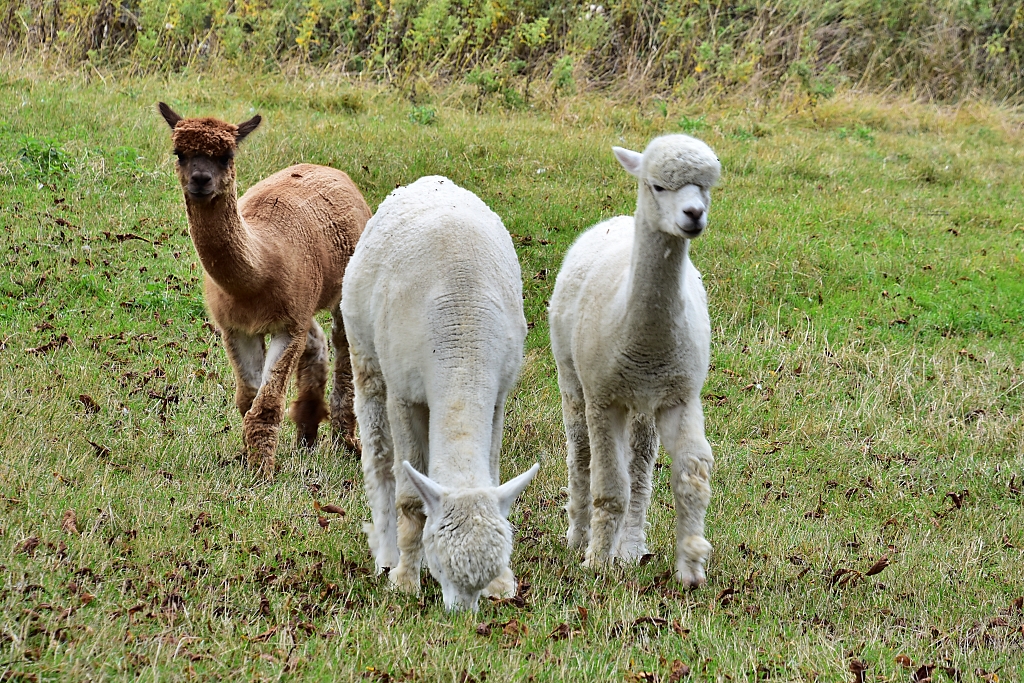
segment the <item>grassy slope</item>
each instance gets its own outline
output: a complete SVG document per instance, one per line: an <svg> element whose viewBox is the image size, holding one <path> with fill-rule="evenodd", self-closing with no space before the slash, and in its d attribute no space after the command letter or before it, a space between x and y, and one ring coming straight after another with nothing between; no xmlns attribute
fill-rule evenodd
<svg viewBox="0 0 1024 683"><path fill-rule="evenodd" d="M667 680L672 659L688 663L697 679L848 680L851 657L869 664L868 680L907 680L895 657L954 666L969 680L978 666L1018 681L1023 639L1021 610L1006 612L1024 587L1021 487L1024 282L1021 134L1013 115L974 106L952 111L847 96L808 112L714 109L687 125L719 152L725 169L707 233L692 248L708 287L714 328L713 365L706 388L707 427L717 459L708 534L715 548L708 587L685 595L663 580L671 565L673 525L667 466L660 467L650 516L653 562L595 577L564 546L564 444L544 312L561 256L578 232L603 217L632 211L635 188L608 151L612 143L640 149L657 132L679 130L680 104L666 116L625 104L579 98L537 114L443 105L433 126L410 122L409 105L385 93L352 92L363 112L319 112L341 86L311 82L254 84L247 76L94 82L12 69L0 75L0 292L0 669L40 679L356 679L414 672L418 680L524 680L609 680L648 670ZM478 615L445 615L436 583L425 577L422 599L393 594L373 575L360 522L367 517L358 463L324 444L308 454L284 444L278 481L264 487L239 463L240 418L234 413L230 370L205 317L181 199L171 171L168 132L152 106L163 97L187 115L214 113L240 121L259 102L266 121L238 158L241 187L299 159L347 169L375 207L393 186L438 172L475 191L502 216L518 243L531 323L526 370L509 408L504 471L509 476L540 457L543 470L512 516L519 530L512 566L530 585L525 608L487 603ZM27 136L53 139L67 152L70 171L45 175L17 158ZM318 526L313 499L345 508L325 532ZM844 568L864 572L885 554L892 564L874 577L840 574ZM61 531L64 510L75 510L81 535ZM562 622L575 632L569 641L548 638ZM78 395L91 395L100 411L86 412ZM53 351L27 352L57 338ZM961 507L946 493L966 491Z"/></svg>

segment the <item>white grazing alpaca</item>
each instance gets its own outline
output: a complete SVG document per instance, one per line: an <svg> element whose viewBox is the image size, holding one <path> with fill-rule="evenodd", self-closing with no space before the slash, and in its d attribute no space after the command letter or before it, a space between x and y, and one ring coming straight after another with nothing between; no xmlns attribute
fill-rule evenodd
<svg viewBox="0 0 1024 683"><path fill-rule="evenodd" d="M353 363L356 413L362 442L362 462L372 521L365 529L378 572L390 567L390 582L412 594L419 591L421 558L425 551L429 569L441 584L446 608L476 610L480 594L512 596L517 586L510 567L512 532L507 516L513 502L534 477L540 465L499 487L499 461L505 401L519 373L527 328L523 312L521 274L513 244L499 217L472 193L439 176L429 176L391 192L368 223L347 267L343 284L342 311Z"/></svg>
<svg viewBox="0 0 1024 683"><path fill-rule="evenodd" d="M556 361L568 444L569 493L567 542L576 548L588 542L584 564L591 567L609 564L614 558L635 559L646 553L645 521L659 437L672 458L672 483L677 517L675 579L694 587L705 583L705 565L712 548L704 537L705 512L710 499L711 449L705 437L700 392L707 373L710 354L710 324L702 278L688 258L689 243L706 228L711 188L720 176L720 162L707 144L682 134L655 138L642 154L617 147L612 149L622 166L639 180L636 215L615 217L591 227L571 246L558 276L549 309L551 344Z"/></svg>

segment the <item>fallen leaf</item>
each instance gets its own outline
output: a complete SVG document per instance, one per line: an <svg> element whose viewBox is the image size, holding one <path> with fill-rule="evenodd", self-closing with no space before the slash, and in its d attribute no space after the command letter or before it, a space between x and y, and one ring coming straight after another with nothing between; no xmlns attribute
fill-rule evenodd
<svg viewBox="0 0 1024 683"><path fill-rule="evenodd" d="M25 539L15 546L14 552L28 555L30 557L34 557L35 549L40 545L40 540L37 536L32 536Z"/></svg>
<svg viewBox="0 0 1024 683"><path fill-rule="evenodd" d="M589 614L588 608L581 606L577 606L577 610L580 618L581 624L586 624Z"/></svg>
<svg viewBox="0 0 1024 683"><path fill-rule="evenodd" d="M855 658L852 658L849 663L849 671L854 674L853 683L866 683L866 675L865 673L868 668L867 664Z"/></svg>
<svg viewBox="0 0 1024 683"><path fill-rule="evenodd" d="M895 658L895 662L904 668L912 668L912 661L910 657L904 654L900 654Z"/></svg>
<svg viewBox="0 0 1024 683"><path fill-rule="evenodd" d="M337 505L329 504L321 508L322 512L336 514L344 516L345 515L345 511Z"/></svg>
<svg viewBox="0 0 1024 683"><path fill-rule="evenodd" d="M942 669L949 678L955 683L962 683L962 677L960 671L954 667L950 666L943 666Z"/></svg>
<svg viewBox="0 0 1024 683"><path fill-rule="evenodd" d="M250 642L254 642L263 643L269 641L274 634L278 632L279 628L278 626L274 626L262 633L255 636L249 637L243 635L243 639L244 639Z"/></svg>
<svg viewBox="0 0 1024 683"><path fill-rule="evenodd" d="M672 630L681 637L685 638L689 636L690 632L690 629L685 627L677 620L672 620L671 625Z"/></svg>
<svg viewBox="0 0 1024 683"><path fill-rule="evenodd" d="M882 557L867 570L864 576L873 576L882 572L885 568L889 566L889 561L888 554Z"/></svg>
<svg viewBox="0 0 1024 683"><path fill-rule="evenodd" d="M859 572L849 569L841 568L835 572L830 581L830 585L833 586L843 587L853 579L859 576Z"/></svg>
<svg viewBox="0 0 1024 683"><path fill-rule="evenodd" d="M929 665L925 664L920 666L911 676L911 683L926 683L932 680L931 676L934 669L936 668L935 665Z"/></svg>
<svg viewBox="0 0 1024 683"><path fill-rule="evenodd" d="M329 521L326 517L322 516L318 516L317 521L320 527L326 530L329 526Z"/></svg>
<svg viewBox="0 0 1024 683"><path fill-rule="evenodd" d="M491 636L492 628L490 624L481 622L476 625L475 631L478 635L486 637Z"/></svg>
<svg viewBox="0 0 1024 683"><path fill-rule="evenodd" d="M678 683L683 678L689 675L691 671L689 666L685 664L680 660L676 659L671 664L669 678L667 679L668 683Z"/></svg>
<svg viewBox="0 0 1024 683"><path fill-rule="evenodd" d="M504 635L511 636L527 635L529 630L527 625L522 623L517 619L514 618L501 625Z"/></svg>
<svg viewBox="0 0 1024 683"><path fill-rule="evenodd" d="M195 534L204 528L212 527L212 522L210 514L206 512L200 512L200 513L195 520L190 532Z"/></svg>
<svg viewBox="0 0 1024 683"><path fill-rule="evenodd" d="M631 683L658 683L658 677L655 672L645 671L634 672L629 670L625 675L625 680Z"/></svg>
<svg viewBox="0 0 1024 683"><path fill-rule="evenodd" d="M561 623L549 634L549 638L556 641L570 638L572 632L568 624L564 623Z"/></svg>
<svg viewBox="0 0 1024 683"><path fill-rule="evenodd" d="M948 492L945 496L951 499L951 501L956 509L961 509L965 500L969 496L969 491L965 489L961 492Z"/></svg>
<svg viewBox="0 0 1024 683"><path fill-rule="evenodd" d="M62 333L60 336L40 346L25 349L26 353L33 354L43 354L71 343L71 339L66 333Z"/></svg>
<svg viewBox="0 0 1024 683"><path fill-rule="evenodd" d="M987 672L984 668L979 668L975 670L975 674L981 678L988 683L999 683L999 675L995 672Z"/></svg>
<svg viewBox="0 0 1024 683"><path fill-rule="evenodd" d="M736 592L736 588L729 586L721 591L718 595L716 599L723 606L728 604L733 598Z"/></svg>
<svg viewBox="0 0 1024 683"><path fill-rule="evenodd" d="M649 563L654 559L655 559L656 555L652 553L646 553L640 558L639 563L640 566L644 566Z"/></svg>
<svg viewBox="0 0 1024 683"><path fill-rule="evenodd" d="M111 454L111 449L105 446L96 443L90 440L87 440L89 444L93 447L96 456L102 458L108 458Z"/></svg>
<svg viewBox="0 0 1024 683"><path fill-rule="evenodd" d="M75 512L72 508L64 511L61 521L61 529L66 533L72 535L79 535L80 531L77 524L77 517Z"/></svg>
<svg viewBox="0 0 1024 683"><path fill-rule="evenodd" d="M83 393L79 395L79 400L84 406L86 413L91 414L98 413L101 409L99 404L88 394Z"/></svg>
<svg viewBox="0 0 1024 683"><path fill-rule="evenodd" d="M653 626L658 628L662 628L668 624L668 622L665 618L650 616L643 616L634 620L633 625L634 629L641 626Z"/></svg>

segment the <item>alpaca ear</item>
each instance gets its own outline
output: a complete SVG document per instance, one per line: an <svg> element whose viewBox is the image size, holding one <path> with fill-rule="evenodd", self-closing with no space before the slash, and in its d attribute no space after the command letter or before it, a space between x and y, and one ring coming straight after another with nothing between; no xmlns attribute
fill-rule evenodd
<svg viewBox="0 0 1024 683"><path fill-rule="evenodd" d="M262 118L258 113L252 118L242 123L238 124L236 135L236 144L241 143L244 138L257 129L261 122Z"/></svg>
<svg viewBox="0 0 1024 683"><path fill-rule="evenodd" d="M440 485L421 473L410 465L408 461L403 461L403 467L411 482L412 482L424 504L426 515L433 515L439 510L443 491Z"/></svg>
<svg viewBox="0 0 1024 683"><path fill-rule="evenodd" d="M620 147L611 147L617 159L626 171L635 176L639 174L643 154Z"/></svg>
<svg viewBox="0 0 1024 683"><path fill-rule="evenodd" d="M171 109L165 102L158 102L158 108L160 113L171 128L173 130L178 122L183 118Z"/></svg>
<svg viewBox="0 0 1024 683"><path fill-rule="evenodd" d="M507 518L510 512L512 505L518 497L532 481L539 470L539 463L535 463L529 470L500 486L496 490L499 508L503 516Z"/></svg>

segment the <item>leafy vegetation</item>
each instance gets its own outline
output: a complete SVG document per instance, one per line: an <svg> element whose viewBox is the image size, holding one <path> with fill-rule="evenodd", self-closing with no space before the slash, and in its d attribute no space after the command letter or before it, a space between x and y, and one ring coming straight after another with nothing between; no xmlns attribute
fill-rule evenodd
<svg viewBox="0 0 1024 683"><path fill-rule="evenodd" d="M0 600L0 680L127 680L627 680L990 681L1019 681L1024 635L1024 340L1024 197L1020 114L969 102L951 109L840 92L810 108L786 100L736 107L669 97L647 104L565 92L550 109L511 111L458 90L423 91L416 105L434 110L431 126L412 120L404 97L325 74L292 79L224 69L204 77L57 73L20 65L0 74ZM230 369L202 307L200 272L189 239L165 124L153 109L160 98L185 114L244 120L258 108L266 119L238 156L240 191L291 162L325 163L348 171L374 207L398 184L441 173L479 194L506 221L521 260L529 331L526 367L508 408L502 467L507 477L540 459L543 469L512 515L518 530L512 566L524 583L517 599L485 603L478 615L446 615L437 584L425 574L420 598L394 594L374 575L361 525L367 516L359 464L324 441L313 451L296 450L286 426L278 480L268 487L243 465ZM706 588L684 593L668 580L674 548L668 463L660 457L650 518L650 556L642 565L593 574L564 545L564 441L544 311L562 256L579 232L602 218L633 211L636 188L610 155L611 144L641 149L656 133L694 131L718 151L724 171L706 234L692 244L708 290L713 327L712 366L704 393L708 433L717 459L707 531L715 548ZM339 92L357 106L327 106Z"/></svg>
<svg viewBox="0 0 1024 683"><path fill-rule="evenodd" d="M192 71L218 67L225 60L243 68L272 72L283 65L313 63L392 82L413 83L424 76L450 82L472 73L489 73L501 83L501 94L514 105L517 92L528 103L531 82L544 81L569 94L578 82L601 86L615 81L641 93L651 88L680 95L734 93L738 91L775 93L783 84L813 101L829 97L843 84L894 88L922 98L959 99L982 92L998 98L1018 98L1024 87L1024 6L1016 0L800 0L729 2L722 0L620 0L599 5L559 0L400 0L384 3L361 0L268 0L261 2L213 0L0 0L0 40L9 51L56 55L67 63L122 64L137 71Z"/></svg>

